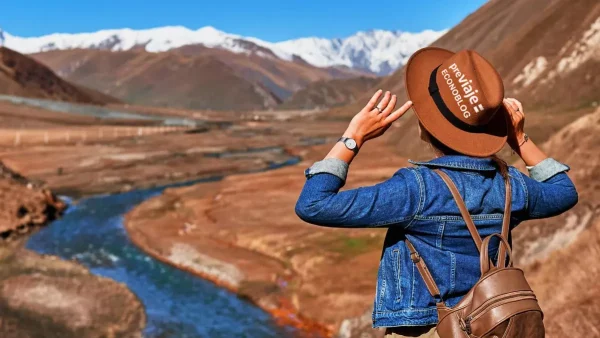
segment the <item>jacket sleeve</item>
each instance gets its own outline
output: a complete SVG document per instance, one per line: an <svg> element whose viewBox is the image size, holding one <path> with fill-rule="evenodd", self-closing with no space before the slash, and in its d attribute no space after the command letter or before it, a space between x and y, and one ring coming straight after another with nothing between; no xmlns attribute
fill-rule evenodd
<svg viewBox="0 0 600 338"><path fill-rule="evenodd" d="M534 166L528 168L530 173L529 177L522 175L527 191L527 215L529 219L547 218L558 215L572 208L578 201L578 193L573 183L566 173L571 168L550 158L549 158Z"/></svg>
<svg viewBox="0 0 600 338"><path fill-rule="evenodd" d="M306 171L307 180L297 202L295 210L297 215L306 222L318 225L332 227L363 227L408 226L416 213L419 202L420 190L414 174L407 168L402 169L395 173L393 177L381 183L372 186L340 191L345 182L348 165L340 160L334 159L327 159L316 163Z"/></svg>

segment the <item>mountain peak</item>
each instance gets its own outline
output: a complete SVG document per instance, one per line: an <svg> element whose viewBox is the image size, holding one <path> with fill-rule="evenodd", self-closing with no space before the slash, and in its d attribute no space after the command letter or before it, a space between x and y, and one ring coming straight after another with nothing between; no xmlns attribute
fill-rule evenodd
<svg viewBox="0 0 600 338"><path fill-rule="evenodd" d="M219 30L212 26L205 26L198 29L197 32L209 33L218 34L225 34L223 31Z"/></svg>

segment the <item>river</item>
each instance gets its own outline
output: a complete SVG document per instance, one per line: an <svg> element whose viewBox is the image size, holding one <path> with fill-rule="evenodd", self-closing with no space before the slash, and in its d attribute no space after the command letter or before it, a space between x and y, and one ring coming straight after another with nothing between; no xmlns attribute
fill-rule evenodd
<svg viewBox="0 0 600 338"><path fill-rule="evenodd" d="M277 325L268 314L247 301L240 299L234 294L198 277L155 260L132 244L123 225L124 215L135 206L148 199L159 194L167 187L190 185L202 182L195 181L155 188L135 190L121 194L101 195L84 198L71 205L64 217L32 235L26 247L40 253L56 255L66 259L73 259L88 267L94 273L126 284L143 302L147 316L147 325L144 333L145 337L288 337L298 335L294 328ZM291 158L286 161L271 165L270 169L296 163L298 158Z"/></svg>

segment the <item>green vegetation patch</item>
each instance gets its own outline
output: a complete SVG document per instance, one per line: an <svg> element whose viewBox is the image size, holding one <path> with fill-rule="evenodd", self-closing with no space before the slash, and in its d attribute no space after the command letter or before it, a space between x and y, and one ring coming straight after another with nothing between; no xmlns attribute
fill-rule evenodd
<svg viewBox="0 0 600 338"><path fill-rule="evenodd" d="M324 247L327 251L335 253L347 258L353 257L373 250L380 250L382 243L384 234L375 234L371 233L371 234L359 236L353 236L343 235L332 238L328 238L326 242L323 243Z"/></svg>

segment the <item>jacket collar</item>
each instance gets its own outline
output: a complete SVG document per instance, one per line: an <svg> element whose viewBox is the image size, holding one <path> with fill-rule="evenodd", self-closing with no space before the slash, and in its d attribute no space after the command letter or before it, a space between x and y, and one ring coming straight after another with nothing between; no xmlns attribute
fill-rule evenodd
<svg viewBox="0 0 600 338"><path fill-rule="evenodd" d="M480 171L496 171L497 167L494 161L490 158L478 158L461 155L447 155L424 162L409 160L410 163L429 167L460 169Z"/></svg>

